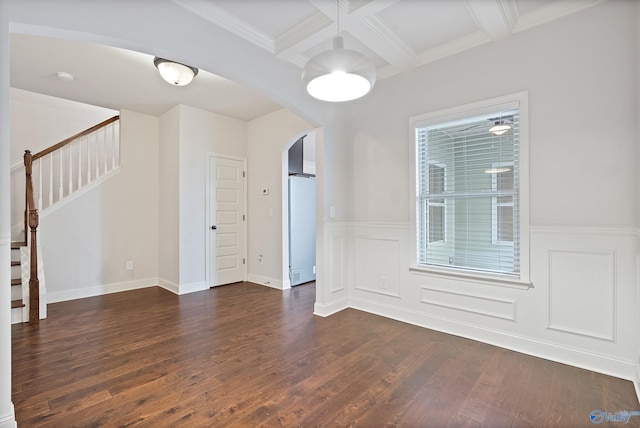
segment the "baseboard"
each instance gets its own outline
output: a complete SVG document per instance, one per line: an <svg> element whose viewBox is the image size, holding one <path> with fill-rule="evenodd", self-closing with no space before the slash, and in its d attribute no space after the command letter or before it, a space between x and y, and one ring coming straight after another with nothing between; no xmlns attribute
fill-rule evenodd
<svg viewBox="0 0 640 428"><path fill-rule="evenodd" d="M261 276L253 274L248 274L248 281L256 284L263 285L281 290L285 289L290 288L290 284L287 288L282 280Z"/></svg>
<svg viewBox="0 0 640 428"><path fill-rule="evenodd" d="M187 284L180 284L178 290L179 295L208 290L210 288L205 281L198 282Z"/></svg>
<svg viewBox="0 0 640 428"><path fill-rule="evenodd" d="M179 291L180 289L179 285L176 284L170 281L168 281L164 279L158 278L157 283L157 285L177 295L180 295Z"/></svg>
<svg viewBox="0 0 640 428"><path fill-rule="evenodd" d="M146 279L109 284L91 287L74 289L56 292L46 292L46 303L52 303L73 300L107 294L144 288L158 285L158 281L156 277Z"/></svg>
<svg viewBox="0 0 640 428"><path fill-rule="evenodd" d="M423 313L411 311L406 309L364 300L350 298L349 307L411 324L430 329L486 343L541 358L628 380L635 380L636 366L634 362L572 348L558 344L530 338L449 319L442 318Z"/></svg>
<svg viewBox="0 0 640 428"><path fill-rule="evenodd" d="M640 402L640 350L639 353L637 357L634 374L633 383L637 398Z"/></svg>
<svg viewBox="0 0 640 428"><path fill-rule="evenodd" d="M327 317L348 308L349 306L349 298L345 298L327 304L323 304L316 302L314 305L314 315L323 317Z"/></svg>
<svg viewBox="0 0 640 428"><path fill-rule="evenodd" d="M25 322L29 321L28 320L28 314L25 320L25 318L24 313L23 315L24 310L21 306L20 308L12 308L11 311L11 324L15 324Z"/></svg>
<svg viewBox="0 0 640 428"><path fill-rule="evenodd" d="M17 428L17 422L15 418L15 415L14 406L12 402L10 405L10 413L3 415L0 416L0 428Z"/></svg>

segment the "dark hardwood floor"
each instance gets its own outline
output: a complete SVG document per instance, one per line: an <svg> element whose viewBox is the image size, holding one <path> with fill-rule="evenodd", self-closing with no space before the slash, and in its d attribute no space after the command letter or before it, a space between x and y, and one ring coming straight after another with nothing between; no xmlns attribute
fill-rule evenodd
<svg viewBox="0 0 640 428"><path fill-rule="evenodd" d="M640 407L630 382L349 309L324 319L312 315L316 287L311 283L284 292L249 283L239 283L179 297L158 287L48 305L48 318L36 326L21 324L13 325L13 400L19 427L219 427L230 426L345 427L589 427L591 411L640 411ZM640 426L640 416L632 416L628 422L604 422L599 426Z"/></svg>

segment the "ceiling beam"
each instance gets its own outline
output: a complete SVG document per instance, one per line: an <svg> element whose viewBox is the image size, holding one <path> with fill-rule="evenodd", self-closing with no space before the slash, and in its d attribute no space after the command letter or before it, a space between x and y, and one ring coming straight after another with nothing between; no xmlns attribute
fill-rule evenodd
<svg viewBox="0 0 640 428"><path fill-rule="evenodd" d="M511 35L518 19L518 9L515 0L466 0L466 4L468 9L480 30L487 34L494 41L503 39Z"/></svg>
<svg viewBox="0 0 640 428"><path fill-rule="evenodd" d="M405 70L409 68L413 65L415 58L415 53L392 31L386 26L375 16L372 16L361 20L350 28L350 33L387 62L394 67L401 70Z"/></svg>
<svg viewBox="0 0 640 428"><path fill-rule="evenodd" d="M348 32L382 58L396 68L405 69L411 66L415 58L415 53L374 15L398 2L400 0L343 0L338 3L331 0L309 0L310 3L318 9L317 13L278 38L275 42L276 53L281 58L296 63L300 63L300 55L307 50L335 36L339 32ZM338 6L340 11L338 16Z"/></svg>
<svg viewBox="0 0 640 428"><path fill-rule="evenodd" d="M275 40L275 52L277 56L284 60L288 60L317 45L332 37L336 34L336 26L334 20L329 17L321 11L317 11L313 15L297 24Z"/></svg>

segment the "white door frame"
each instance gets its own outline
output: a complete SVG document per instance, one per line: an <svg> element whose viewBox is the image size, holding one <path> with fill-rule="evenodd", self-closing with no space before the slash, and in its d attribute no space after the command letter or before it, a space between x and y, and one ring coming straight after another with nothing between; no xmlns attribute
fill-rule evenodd
<svg viewBox="0 0 640 428"><path fill-rule="evenodd" d="M312 128L303 132L299 133L286 144L283 148L281 156L281 194L282 230L282 290L291 289L291 283L289 275L289 187L288 180L289 176L288 167L289 169L288 151L300 138L311 134L315 134L316 130ZM316 267L318 255L316 251ZM316 195L316 211L317 209L317 197Z"/></svg>
<svg viewBox="0 0 640 428"><path fill-rule="evenodd" d="M247 281L248 264L246 263L248 247L247 224L248 220L247 213L248 202L247 187L247 158L230 155L211 152L207 152L205 161L206 163L206 170L205 197L206 211L205 218L206 224L204 225L206 233L205 250L205 258L206 256L205 267L206 270L205 277L207 288L211 288L211 249L210 251L211 237L210 228L214 221L213 215L210 211L210 204L211 192L210 185L211 179L210 175L211 173L210 162L212 158L221 158L239 161L243 161L244 181L244 202L243 200L245 221L243 221L244 235L243 249L244 249L243 259L246 261L243 264L243 281Z"/></svg>

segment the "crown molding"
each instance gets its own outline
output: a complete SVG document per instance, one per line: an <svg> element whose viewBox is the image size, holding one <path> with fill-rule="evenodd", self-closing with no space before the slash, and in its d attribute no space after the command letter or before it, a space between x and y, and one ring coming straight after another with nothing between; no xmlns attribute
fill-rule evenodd
<svg viewBox="0 0 640 428"><path fill-rule="evenodd" d="M405 44L396 34L385 25L375 16L371 16L360 21L359 25L355 26L351 28L351 33L362 42L391 65L400 69L409 69L413 64L416 56L412 49Z"/></svg>
<svg viewBox="0 0 640 428"><path fill-rule="evenodd" d="M170 0L175 4L217 25L235 35L271 53L275 53L275 43L273 39L256 28L232 14L206 0Z"/></svg>
<svg viewBox="0 0 640 428"><path fill-rule="evenodd" d="M427 64L444 58L479 46L490 42L493 40L482 31L480 30L469 34L418 53L414 65L419 66Z"/></svg>
<svg viewBox="0 0 640 428"><path fill-rule="evenodd" d="M318 11L303 21L302 21L280 36L275 41L275 53L282 59L288 60L297 55L334 36L336 32L335 21L320 11Z"/></svg>
<svg viewBox="0 0 640 428"><path fill-rule="evenodd" d="M584 0L580 1L572 0L559 0L524 15L520 16L513 30L514 34L531 28L587 9L605 2L608 0Z"/></svg>

